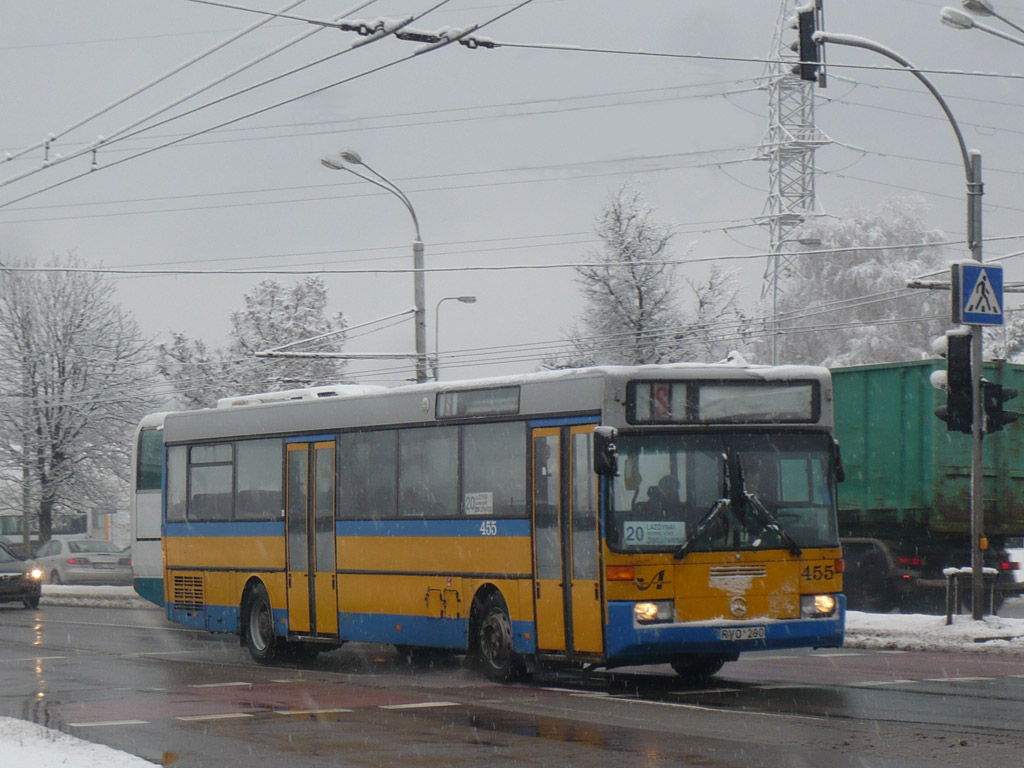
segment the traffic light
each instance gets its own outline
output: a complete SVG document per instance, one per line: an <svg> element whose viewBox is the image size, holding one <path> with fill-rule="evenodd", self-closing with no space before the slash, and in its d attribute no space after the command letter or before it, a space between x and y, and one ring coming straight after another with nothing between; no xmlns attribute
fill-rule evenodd
<svg viewBox="0 0 1024 768"><path fill-rule="evenodd" d="M822 0L810 0L806 4L796 9L796 17L791 24L798 32L798 41L790 48L799 52L800 64L793 67L793 74L799 74L802 80L814 82L818 82L820 87L824 87L825 83L824 72L819 73L819 69L822 63L821 44L814 39L814 34L821 25L822 17Z"/></svg>
<svg viewBox="0 0 1024 768"><path fill-rule="evenodd" d="M972 434L972 412L973 406L971 360L971 336L955 332L948 332L945 336L945 354L947 366L944 385L947 395L947 404L935 409L935 416L946 422L948 431L958 431L968 434Z"/></svg>
<svg viewBox="0 0 1024 768"><path fill-rule="evenodd" d="M1020 414L1014 411L1004 411L1003 406L1005 402L1017 397L1019 391L982 379L982 393L985 418L985 427L984 432L988 434L1002 430L1004 425L1015 422L1019 419Z"/></svg>

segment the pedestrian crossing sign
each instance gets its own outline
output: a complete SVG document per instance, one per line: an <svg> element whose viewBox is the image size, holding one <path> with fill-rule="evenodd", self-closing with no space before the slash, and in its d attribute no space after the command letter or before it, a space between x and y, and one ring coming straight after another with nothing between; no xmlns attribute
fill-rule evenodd
<svg viewBox="0 0 1024 768"><path fill-rule="evenodd" d="M974 261L951 264L952 309L952 320L954 324L993 326L1000 326L1004 324L1003 305L1003 270L1001 266L986 265Z"/></svg>

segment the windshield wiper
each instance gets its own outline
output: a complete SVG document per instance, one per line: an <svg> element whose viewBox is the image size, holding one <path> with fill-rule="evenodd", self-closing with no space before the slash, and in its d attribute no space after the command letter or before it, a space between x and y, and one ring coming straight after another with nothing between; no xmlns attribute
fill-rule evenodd
<svg viewBox="0 0 1024 768"><path fill-rule="evenodd" d="M798 544L783 528L778 520L764 505L756 495L745 492L745 496L748 503L748 509L752 510L757 518L762 522L764 529L773 532L783 541L789 544L789 551L794 556L799 558L802 554L802 550Z"/></svg>
<svg viewBox="0 0 1024 768"><path fill-rule="evenodd" d="M730 507L730 501L725 498L718 499L710 510L704 515L695 528L692 534L689 535L674 553L674 559L680 560L684 558L693 545L700 539L715 520L719 517L722 512Z"/></svg>

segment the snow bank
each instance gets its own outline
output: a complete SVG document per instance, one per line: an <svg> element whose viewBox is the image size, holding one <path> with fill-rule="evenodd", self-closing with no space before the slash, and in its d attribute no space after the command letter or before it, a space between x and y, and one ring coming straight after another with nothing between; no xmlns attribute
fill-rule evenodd
<svg viewBox="0 0 1024 768"><path fill-rule="evenodd" d="M64 733L29 722L0 716L0 751L3 755L4 764L10 766L30 766L34 768L66 768L70 766L77 768L152 768L153 764L139 757L104 746L85 741Z"/></svg>
<svg viewBox="0 0 1024 768"><path fill-rule="evenodd" d="M945 616L888 614L871 614L848 611L844 648L882 649L916 651L949 651L1024 656L1024 620L991 616L975 621L968 615L954 616L954 623L947 626Z"/></svg>
<svg viewBox="0 0 1024 768"><path fill-rule="evenodd" d="M43 584L42 588L41 605L50 605L119 608L151 608L160 610L157 606L139 597L131 586L56 585Z"/></svg>

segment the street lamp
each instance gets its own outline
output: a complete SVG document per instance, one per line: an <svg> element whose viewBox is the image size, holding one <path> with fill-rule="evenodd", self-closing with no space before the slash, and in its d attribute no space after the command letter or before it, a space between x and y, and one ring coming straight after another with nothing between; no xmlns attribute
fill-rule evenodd
<svg viewBox="0 0 1024 768"><path fill-rule="evenodd" d="M1019 45L1024 46L1024 39L1019 38L1005 33L988 25L980 23L967 13L951 7L943 7L940 15L943 23L955 29L969 29L976 28L987 33ZM1005 22L1017 29L1021 29L1010 22Z"/></svg>
<svg viewBox="0 0 1024 768"><path fill-rule="evenodd" d="M396 196L408 210L412 218L415 232L415 238L412 244L413 254L415 349L416 383L423 383L427 381L426 337L424 299L424 248L415 211L409 199L396 184L366 163L359 154L352 150L345 150L337 154L321 157L321 164L329 169L346 171L387 191ZM355 170L352 165L362 166L372 175L368 175Z"/></svg>
<svg viewBox="0 0 1024 768"><path fill-rule="evenodd" d="M961 130L949 106L928 78L901 55L873 41L855 36L815 31L814 41L866 49L882 55L898 63L911 73L924 85L937 101L945 114L955 134L962 158L966 179L967 215L967 244L974 261L982 263L982 165L980 151L968 150ZM970 491L971 551L973 619L980 620L983 616L983 555L981 543L984 537L983 488L983 407L981 389L983 346L981 326L971 325L972 428L972 453Z"/></svg>
<svg viewBox="0 0 1024 768"><path fill-rule="evenodd" d="M466 304L471 304L477 302L477 296L467 295L465 296L451 296L440 299L437 303L435 309L435 336L434 371L434 381L439 380L439 372L440 368L439 359L439 310L442 303L451 300Z"/></svg>
<svg viewBox="0 0 1024 768"><path fill-rule="evenodd" d="M999 20L1018 31L1024 33L1024 28L1016 24L998 13L994 7L990 0L961 0L961 3L965 10L978 15L987 17L990 16Z"/></svg>

